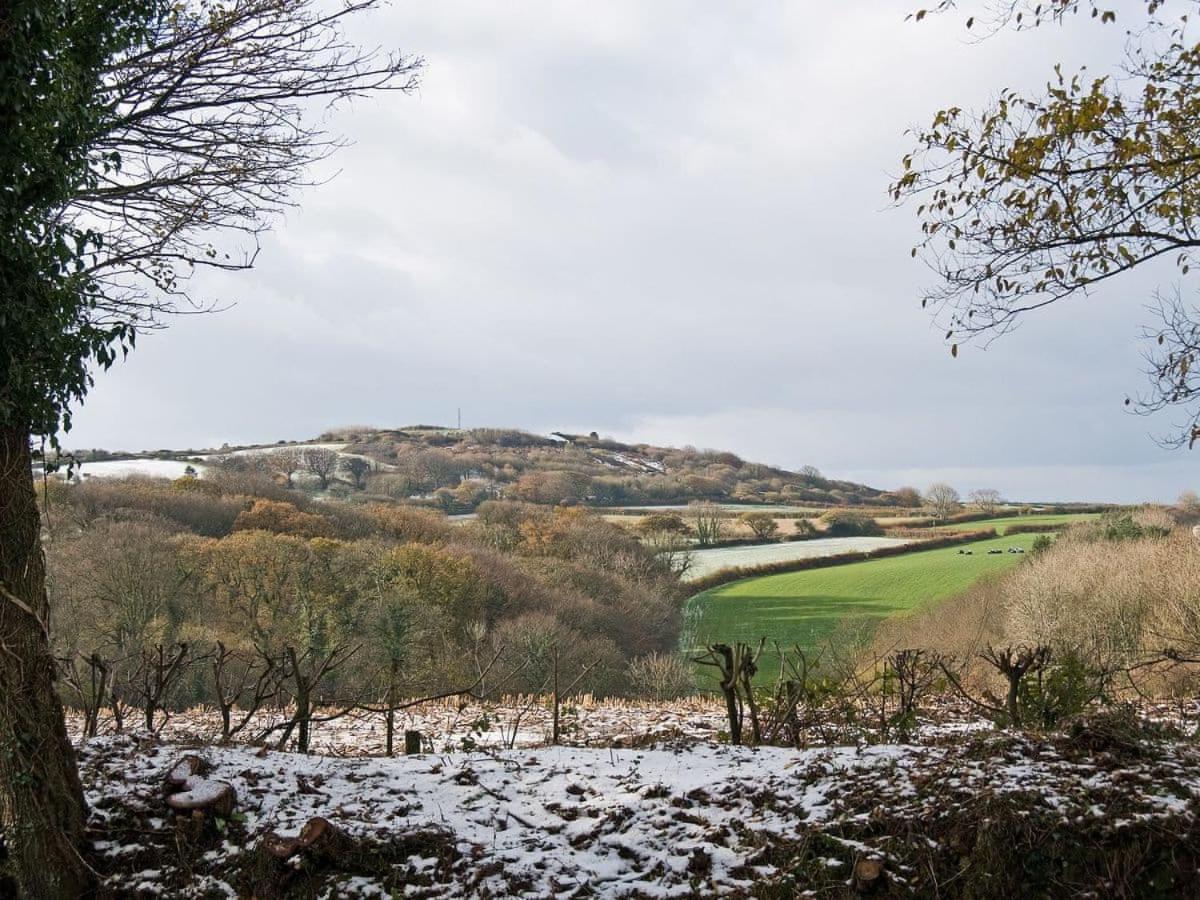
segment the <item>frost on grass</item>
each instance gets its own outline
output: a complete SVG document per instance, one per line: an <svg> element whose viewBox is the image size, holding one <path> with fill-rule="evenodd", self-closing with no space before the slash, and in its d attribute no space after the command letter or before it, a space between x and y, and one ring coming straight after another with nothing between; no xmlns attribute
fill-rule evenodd
<svg viewBox="0 0 1200 900"><path fill-rule="evenodd" d="M932 744L808 749L742 748L682 741L637 749L566 747L423 755L392 759L307 756L246 748L191 749L128 737L95 739L81 747L83 772L92 809L98 865L117 894L188 896L327 896L634 897L843 895L868 874L894 894L926 896L938 882L943 895L1012 896L1034 893L1111 895L1132 879L1164 896L1193 884L1200 848L1195 819L1200 788L1200 753L1185 739L1154 738L1133 746L1085 732L1042 739L992 735L953 736ZM202 755L207 778L229 783L238 794L238 813L191 845L181 844L163 808L162 781L185 751ZM334 857L268 868L258 847L263 835L297 835L313 816L326 818L346 843Z"/></svg>

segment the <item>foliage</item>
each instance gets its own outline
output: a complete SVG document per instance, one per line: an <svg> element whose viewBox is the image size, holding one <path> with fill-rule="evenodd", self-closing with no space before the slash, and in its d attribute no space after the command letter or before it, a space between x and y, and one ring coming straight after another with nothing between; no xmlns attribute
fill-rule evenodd
<svg viewBox="0 0 1200 900"><path fill-rule="evenodd" d="M866 514L843 510L832 510L820 516L825 535L838 537L845 536L864 536L879 535L883 533L883 529L874 518Z"/></svg>
<svg viewBox="0 0 1200 900"><path fill-rule="evenodd" d="M798 518L793 521L793 532L791 538L799 540L814 537L818 535L818 531L811 521L806 518Z"/></svg>
<svg viewBox="0 0 1200 900"><path fill-rule="evenodd" d="M1019 699L1025 723L1047 729L1052 729L1083 712L1103 694L1105 683L1104 675L1093 667L1077 649L1068 648L1056 654L1044 671L1037 672L1037 677L1022 681Z"/></svg>
<svg viewBox="0 0 1200 900"><path fill-rule="evenodd" d="M528 669L507 679L507 689L538 689L549 653L557 653L564 686L588 670L578 688L612 693L623 688L627 661L673 647L679 630L679 588L669 565L627 532L586 511L495 502L484 511L488 521L452 529L441 515L412 507L326 500L303 509L293 503L178 487L164 480L99 480L69 487L50 480L56 514L52 519L53 618L64 626L57 652L79 675L66 699L84 709L89 672L104 674L103 703L128 705L138 681L140 653L186 641L193 649L183 677L160 699L165 708L238 699L247 704L306 696L309 703L331 698L378 705L480 678L494 653L502 653L497 666ZM175 505L219 503L237 511L211 539L203 516L188 529ZM169 608L143 598L168 597ZM228 730L241 727L232 709ZM296 491L297 504L310 502Z"/></svg>
<svg viewBox="0 0 1200 900"><path fill-rule="evenodd" d="M276 533L307 537L331 536L332 530L329 520L321 516L301 511L292 504L269 500L257 499L250 508L239 513L233 525L234 531L259 529Z"/></svg>
<svg viewBox="0 0 1200 900"><path fill-rule="evenodd" d="M1030 552L1034 555L1039 555L1045 552L1051 548L1056 540L1048 534L1039 534L1035 539L1031 547Z"/></svg>
<svg viewBox="0 0 1200 900"><path fill-rule="evenodd" d="M140 41L162 8L153 0L127 0L101 6L67 2L50 8L33 0L16 0L0 16L0 200L0 293L6 298L0 316L0 425L20 427L54 437L62 425L70 425L70 405L83 397L92 383L91 367L108 368L134 341L133 323L97 320L96 283L88 268L89 256L101 247L102 233L62 217L62 209L81 191L97 183L103 172L116 171L122 160L93 155L94 138L112 112L101 76L112 58Z"/></svg>
<svg viewBox="0 0 1200 900"><path fill-rule="evenodd" d="M773 515L765 512L746 512L739 517L739 521L750 529L758 540L767 540L774 536L778 530L778 526Z"/></svg>
<svg viewBox="0 0 1200 900"><path fill-rule="evenodd" d="M915 201L922 237L913 252L933 268L942 282L925 295L956 356L962 341L1004 333L1028 312L1083 293L1158 258L1173 261L1181 278L1189 273L1198 244L1191 224L1200 194L1195 121L1200 114L1200 47L1189 37L1187 17L1162 18L1158 0L1149 0L1121 13L1134 18L1124 56L1110 73L1068 72L1057 64L1043 91L1029 95L1003 88L991 105L976 113L954 105L937 112L929 126L914 133L916 148L903 158L903 171L890 188L893 199ZM1168 297L1159 296L1159 326L1149 328L1151 392L1138 403L1144 412L1178 406L1191 409L1191 422L1175 439L1189 443L1197 437L1200 325L1194 308L1176 290ZM1001 3L993 29L1026 28L1057 20L1087 5L1067 0L1027 8L1019 2ZM1094 22L1116 22L1116 13L1092 6Z"/></svg>
<svg viewBox="0 0 1200 900"><path fill-rule="evenodd" d="M679 535L686 535L690 533L690 529L678 513L653 513L639 519L636 526L636 530L643 535L651 535L657 533L665 533Z"/></svg>

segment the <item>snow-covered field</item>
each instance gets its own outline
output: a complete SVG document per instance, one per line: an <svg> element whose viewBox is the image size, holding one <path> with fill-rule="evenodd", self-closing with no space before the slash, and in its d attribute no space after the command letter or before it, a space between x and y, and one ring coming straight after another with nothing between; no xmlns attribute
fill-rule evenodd
<svg viewBox="0 0 1200 900"><path fill-rule="evenodd" d="M174 460L148 459L130 459L126 460L99 461L82 463L75 470L77 478L121 478L133 476L174 479L183 476L190 465L199 475L203 477L203 464Z"/></svg>
<svg viewBox="0 0 1200 900"><path fill-rule="evenodd" d="M87 462L79 464L75 469L75 478L123 478L132 476L173 479L183 476L190 465L203 478L205 467L203 463L182 460L144 459L126 459ZM226 453L199 454L196 459L207 460L227 456L252 456L266 454L283 449L328 449L336 451L343 457L360 456L343 452L344 443L312 443L308 444L274 445L230 451ZM375 463L380 469L391 469L395 466Z"/></svg>
<svg viewBox="0 0 1200 900"><path fill-rule="evenodd" d="M336 451L340 451L347 445L343 442L314 442L299 444L279 444L245 448L222 453L205 454L204 458L224 456L250 456L266 454L281 450L327 449Z"/></svg>
<svg viewBox="0 0 1200 900"><path fill-rule="evenodd" d="M820 538L812 540L696 550L692 554L692 566L684 580L693 580L723 569L834 555L849 552L864 552L886 547L910 543L909 539L880 537L845 537L841 538Z"/></svg>
<svg viewBox="0 0 1200 900"><path fill-rule="evenodd" d="M630 749L566 747L349 759L240 748L189 747L133 736L94 739L81 747L82 770L106 885L120 896L615 897L770 896L842 896L861 865L883 878L870 886L895 896L959 896L947 883L957 873L967 887L996 886L995 896L1013 896L1002 879L1035 876L1017 866L987 872L991 849L971 872L972 848L986 840L990 821L1005 829L998 852L1022 853L1013 843L1028 840L1044 855L1073 848L1072 833L1088 836L1082 846L1104 866L1106 847L1157 841L1171 854L1195 855L1200 793L1200 755L1190 742L1156 744L1126 757L1078 738L1037 739L984 734L930 746L888 745L797 750L676 742ZM163 778L184 753L198 753L210 767L203 777L234 786L238 809L229 821L172 824L163 799ZM292 836L314 815L327 819L344 839L339 853L267 867L257 845L266 831ZM1077 873L1055 863L1047 868L1063 889ZM1087 856L1071 864L1091 874Z"/></svg>

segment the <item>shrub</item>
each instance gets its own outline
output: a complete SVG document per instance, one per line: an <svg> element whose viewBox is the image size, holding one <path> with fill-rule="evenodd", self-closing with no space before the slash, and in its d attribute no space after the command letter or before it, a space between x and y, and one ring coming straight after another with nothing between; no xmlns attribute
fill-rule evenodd
<svg viewBox="0 0 1200 900"><path fill-rule="evenodd" d="M1055 541L1049 534L1039 534L1035 539L1031 548L1032 555L1039 555L1047 551L1054 545Z"/></svg>
<svg viewBox="0 0 1200 900"><path fill-rule="evenodd" d="M234 531L251 530L262 530L280 534L288 534L303 537L326 537L332 534L331 522L321 516L301 511L292 504L281 502L261 499L255 501L250 509L242 511L237 517L233 525Z"/></svg>
<svg viewBox="0 0 1200 900"><path fill-rule="evenodd" d="M174 522L204 536L222 536L231 533L235 519L247 505L247 498L230 495L209 487L197 490L191 486L182 490L166 480L133 477L126 479L91 479L64 492L63 497L70 505L77 521L82 524L112 515L118 510L138 510L151 513Z"/></svg>
<svg viewBox="0 0 1200 900"><path fill-rule="evenodd" d="M746 512L739 517L739 521L750 529L758 540L764 541L774 536L778 530L778 526L773 515L767 512Z"/></svg>
<svg viewBox="0 0 1200 900"><path fill-rule="evenodd" d="M798 518L794 520L792 538L797 540L810 538L817 535L818 531L811 521L806 518Z"/></svg>
<svg viewBox="0 0 1200 900"><path fill-rule="evenodd" d="M654 513L643 517L638 521L635 527L640 534L647 535L661 533L685 535L691 531L678 513Z"/></svg>
<svg viewBox="0 0 1200 900"><path fill-rule="evenodd" d="M630 665L628 673L631 691L635 696L648 698L658 701L672 700L694 694L696 689L694 666L677 654L653 653L635 659Z"/></svg>
<svg viewBox="0 0 1200 900"><path fill-rule="evenodd" d="M1101 534L1104 540L1113 541L1135 540L1150 536L1164 536L1171 530L1160 525L1143 525L1136 521L1133 516L1128 514L1106 522L1103 526Z"/></svg>
<svg viewBox="0 0 1200 900"><path fill-rule="evenodd" d="M1072 648L1057 654L1047 669L1035 678L1026 678L1021 684L1019 701L1023 712L1023 721L1028 725L1038 724L1045 729L1054 728L1066 719L1077 716L1104 692L1104 676L1088 663L1080 652Z"/></svg>
<svg viewBox="0 0 1200 900"><path fill-rule="evenodd" d="M860 536L879 535L883 533L883 529L872 517L865 514L844 510L831 510L820 517L825 531L829 536Z"/></svg>

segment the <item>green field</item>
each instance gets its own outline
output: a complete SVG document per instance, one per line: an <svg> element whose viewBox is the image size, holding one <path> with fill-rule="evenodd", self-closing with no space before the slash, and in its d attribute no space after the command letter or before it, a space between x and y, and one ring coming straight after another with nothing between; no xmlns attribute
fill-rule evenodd
<svg viewBox="0 0 1200 900"><path fill-rule="evenodd" d="M711 642L758 641L763 635L785 647L795 644L812 649L833 632L840 620L853 617L877 619L905 613L961 592L984 575L1009 569L1027 556L1018 554L987 555L988 549L1018 546L1028 551L1037 535L1023 534L969 543L972 555L961 555L957 546L918 552L878 560L747 579L718 587L691 598L687 603L681 646L688 653ZM763 674L773 678L777 664L766 659Z"/></svg>
<svg viewBox="0 0 1200 900"><path fill-rule="evenodd" d="M1063 525L1100 518L1100 513L1073 513L1069 514L1037 514L1003 517L975 521L954 523L938 526L943 529L955 531L970 531L994 528L1002 535L1009 525Z"/></svg>

